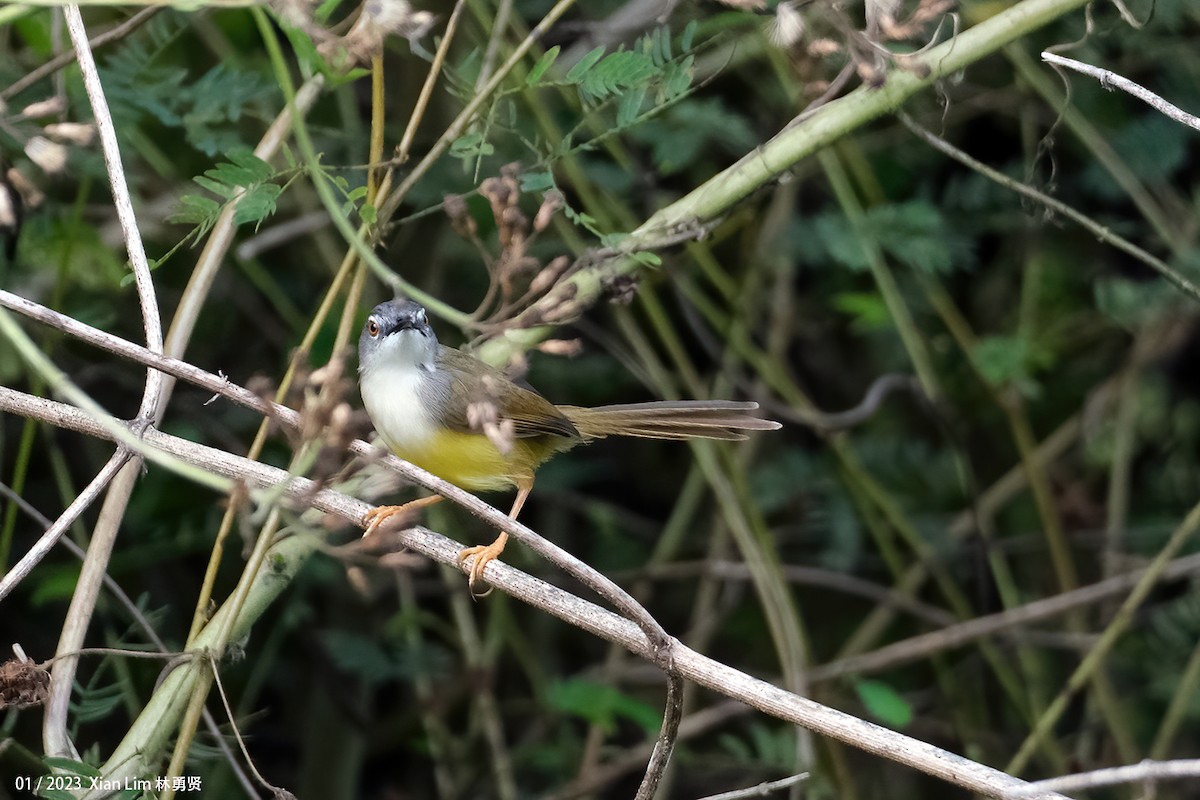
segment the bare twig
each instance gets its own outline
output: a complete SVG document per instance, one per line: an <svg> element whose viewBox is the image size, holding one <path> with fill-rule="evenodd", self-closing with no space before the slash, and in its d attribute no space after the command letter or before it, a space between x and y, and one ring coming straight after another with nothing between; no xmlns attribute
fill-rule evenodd
<svg viewBox="0 0 1200 800"><path fill-rule="evenodd" d="M985 165L918 124L905 113L900 112L897 117L913 133L931 146L1004 187L1024 196L1071 220L1087 230L1099 239L1136 258L1149 266L1192 299L1200 301L1200 288L1167 264L1108 228L1100 225L1090 218L1064 203Z"/></svg>
<svg viewBox="0 0 1200 800"><path fill-rule="evenodd" d="M73 62L77 58L74 50L62 53L43 65L33 70L0 91L0 100L6 101L45 78ZM126 36L135 30L161 9L161 6L150 6L139 11L125 21L89 39L89 46L93 50Z"/></svg>
<svg viewBox="0 0 1200 800"><path fill-rule="evenodd" d="M126 611L160 653L167 653L168 649L144 613L112 577L105 574L103 580L104 585ZM217 746L225 757L229 766L245 790L248 797L257 798L256 790L230 748L211 713L205 708L204 715L205 725ZM7 485L0 483L0 492L43 528L50 528L53 522ZM64 546L76 557L82 561L86 556L85 551L69 538L60 538L59 543Z"/></svg>
<svg viewBox="0 0 1200 800"><path fill-rule="evenodd" d="M755 786L714 795L708 796L700 800L745 800L743 798L764 797L802 782L809 778L809 773L803 772L783 779L762 783Z"/></svg>
<svg viewBox="0 0 1200 800"><path fill-rule="evenodd" d="M1181 109L1140 85L1112 71L1092 66L1082 62L1055 54L1044 50L1040 55L1044 61L1057 66L1068 68L1097 79L1103 89L1111 90L1115 87L1141 100L1169 118L1196 130L1200 130L1200 118Z"/></svg>
<svg viewBox="0 0 1200 800"><path fill-rule="evenodd" d="M1077 791L1130 783L1145 783L1152 784L1162 781L1190 778L1200 778L1200 759L1179 759L1181 760L1159 761L1145 760L1137 764L1118 767L1100 769L1033 782L1022 788L1009 790L1004 796L1005 800L1030 797L1038 791L1049 790Z"/></svg>
<svg viewBox="0 0 1200 800"><path fill-rule="evenodd" d="M280 789L269 782L262 776L253 761L245 744L244 739L238 727L218 670L216 664L211 664L212 676L222 703L223 708L235 739L249 769L261 786L271 791L274 797L285 797L288 795L282 795Z"/></svg>
<svg viewBox="0 0 1200 800"><path fill-rule="evenodd" d="M539 555L582 582L645 630L650 638L657 642L663 657L667 655L671 639L653 617L625 591L592 567L471 494L413 465L389 455L380 461L410 481L452 500L489 524L507 532ZM47 323L100 347L194 384L268 416L291 428L299 428L300 415L290 408L265 401L256 395L222 377L208 373L182 361L152 353L145 348L91 327L6 291L0 290L0 305ZM349 445L350 451L373 460L379 459L382 451L361 439ZM92 434L110 439L114 438L113 430L105 428L106 423L96 420L93 424L106 432ZM153 446L153 439L146 439L146 443Z"/></svg>
<svg viewBox="0 0 1200 800"><path fill-rule="evenodd" d="M136 285L148 350L161 354L163 346L161 322L153 282L124 173L114 127L78 5L67 5L64 14L99 136L114 203ZM125 461L113 477L99 516L61 632L56 653L77 651L83 643L132 487L141 466L141 459L136 457ZM78 660L70 656L55 663L43 724L43 742L47 755L71 755L76 751L67 734L69 703ZM148 369L142 400L138 411L139 427L152 424L158 407L164 376L156 370Z"/></svg>
<svg viewBox="0 0 1200 800"><path fill-rule="evenodd" d="M1146 576L1147 568L1116 575L1105 580L997 613L967 620L947 628L912 637L861 655L840 659L814 667L809 674L812 681L823 681L849 674L863 674L889 668L972 642L984 637L999 634L1013 628L1052 618L1133 589ZM1175 559L1162 570L1161 580L1171 580L1200 572L1200 553Z"/></svg>
<svg viewBox="0 0 1200 800"><path fill-rule="evenodd" d="M1015 773L1023 770L1042 740L1051 730L1066 710L1073 696L1087 683L1100 667L1118 639L1133 622L1135 612L1161 577L1167 565L1200 529L1200 504L1196 504L1178 525L1126 597L1101 634L1093 648L1089 651L1051 703L1038 718L1016 755L1010 762L1009 769Z"/></svg>
<svg viewBox="0 0 1200 800"><path fill-rule="evenodd" d="M1004 797L1006 792L1026 786L1025 782L997 770L781 689L675 643L672 651L671 671L686 679L757 708L763 712L989 797ZM146 443L215 473L254 486L271 488L274 492L359 524L370 505L281 470L151 429L146 431ZM488 564L488 583L519 599L595 635L620 644L641 657L658 663L662 652L637 624L496 560ZM0 387L0 409L103 438L108 437L108 429L81 411L70 406ZM463 545L424 528L413 528L397 534L404 545L436 561L464 571L468 568L457 559ZM127 759L115 764L116 775L137 766ZM1046 791L1031 796L1048 800L1063 800L1061 795ZM278 576L264 573L255 582L279 584ZM178 683L163 683L163 691L177 692ZM250 626L251 618L235 628ZM182 669L173 672L171 678L186 672ZM317 548L307 544L307 555ZM276 547L289 546L287 538Z"/></svg>
<svg viewBox="0 0 1200 800"><path fill-rule="evenodd" d="M663 721L643 778L636 795L637 800L650 800L655 796L660 782L667 767L677 739L683 711L683 682L681 677L672 671L667 673L667 695Z"/></svg>
<svg viewBox="0 0 1200 800"><path fill-rule="evenodd" d="M85 488L47 529L37 541L0 581L0 600L4 599L33 569L55 545L80 516L108 486L117 473L133 455L123 447L119 447L106 464Z"/></svg>

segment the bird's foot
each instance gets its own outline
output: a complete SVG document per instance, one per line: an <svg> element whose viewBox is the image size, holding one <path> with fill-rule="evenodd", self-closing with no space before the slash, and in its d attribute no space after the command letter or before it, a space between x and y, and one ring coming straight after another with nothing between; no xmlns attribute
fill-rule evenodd
<svg viewBox="0 0 1200 800"><path fill-rule="evenodd" d="M468 573L468 584L473 596L475 592L475 584L482 576L484 570L488 563L498 558L504 549L508 536L503 532L490 544L471 547L463 549L457 556L460 563L465 561L469 558L474 557ZM485 596L486 592L481 595L475 596Z"/></svg>
<svg viewBox="0 0 1200 800"><path fill-rule="evenodd" d="M365 527L363 538L370 536L386 521L398 516L402 523L417 515L415 514L422 508L442 500L441 495L432 495L399 505L387 505L374 507L363 516L362 522Z"/></svg>

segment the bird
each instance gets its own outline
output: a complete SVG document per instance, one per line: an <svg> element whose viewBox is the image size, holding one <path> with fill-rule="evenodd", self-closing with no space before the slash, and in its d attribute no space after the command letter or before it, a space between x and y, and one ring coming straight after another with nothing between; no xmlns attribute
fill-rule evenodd
<svg viewBox="0 0 1200 800"><path fill-rule="evenodd" d="M676 440L692 439L743 440L748 431L776 430L781 424L755 415L758 403L721 400L659 401L592 407L557 405L471 354L440 344L424 307L412 300L396 299L378 304L368 316L359 338L359 382L363 404L381 441L393 454L461 488L472 492L517 489L508 517L516 519L533 487L537 468L555 454L610 436ZM502 530L491 544L465 548L458 555L460 563L473 556L467 582L472 591L488 563L501 555L509 535ZM381 505L367 512L363 520L365 538L389 518L442 500L438 494L399 505Z"/></svg>

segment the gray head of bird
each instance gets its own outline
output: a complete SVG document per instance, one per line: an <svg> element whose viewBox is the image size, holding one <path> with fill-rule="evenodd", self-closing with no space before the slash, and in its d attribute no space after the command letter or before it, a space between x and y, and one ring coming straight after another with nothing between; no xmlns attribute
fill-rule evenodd
<svg viewBox="0 0 1200 800"><path fill-rule="evenodd" d="M438 347L438 341L429 321L425 309L419 304L410 300L392 300L380 304L373 309L364 326L359 341L359 372L365 374L372 372L384 365L394 368L415 367L432 370Z"/></svg>

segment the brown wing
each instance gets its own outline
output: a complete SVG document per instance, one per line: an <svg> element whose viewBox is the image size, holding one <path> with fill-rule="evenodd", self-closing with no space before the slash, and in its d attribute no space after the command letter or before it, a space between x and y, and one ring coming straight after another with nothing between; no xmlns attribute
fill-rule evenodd
<svg viewBox="0 0 1200 800"><path fill-rule="evenodd" d="M498 370L468 354L445 346L439 346L436 366L449 379L446 388L449 395L465 400L438 404L444 409L441 423L458 432L479 432L470 426L467 416L467 408L470 403L491 401L497 404L499 417L513 421L515 437L524 438L549 435L578 440L582 438L570 420L551 403L535 391L517 385Z"/></svg>

